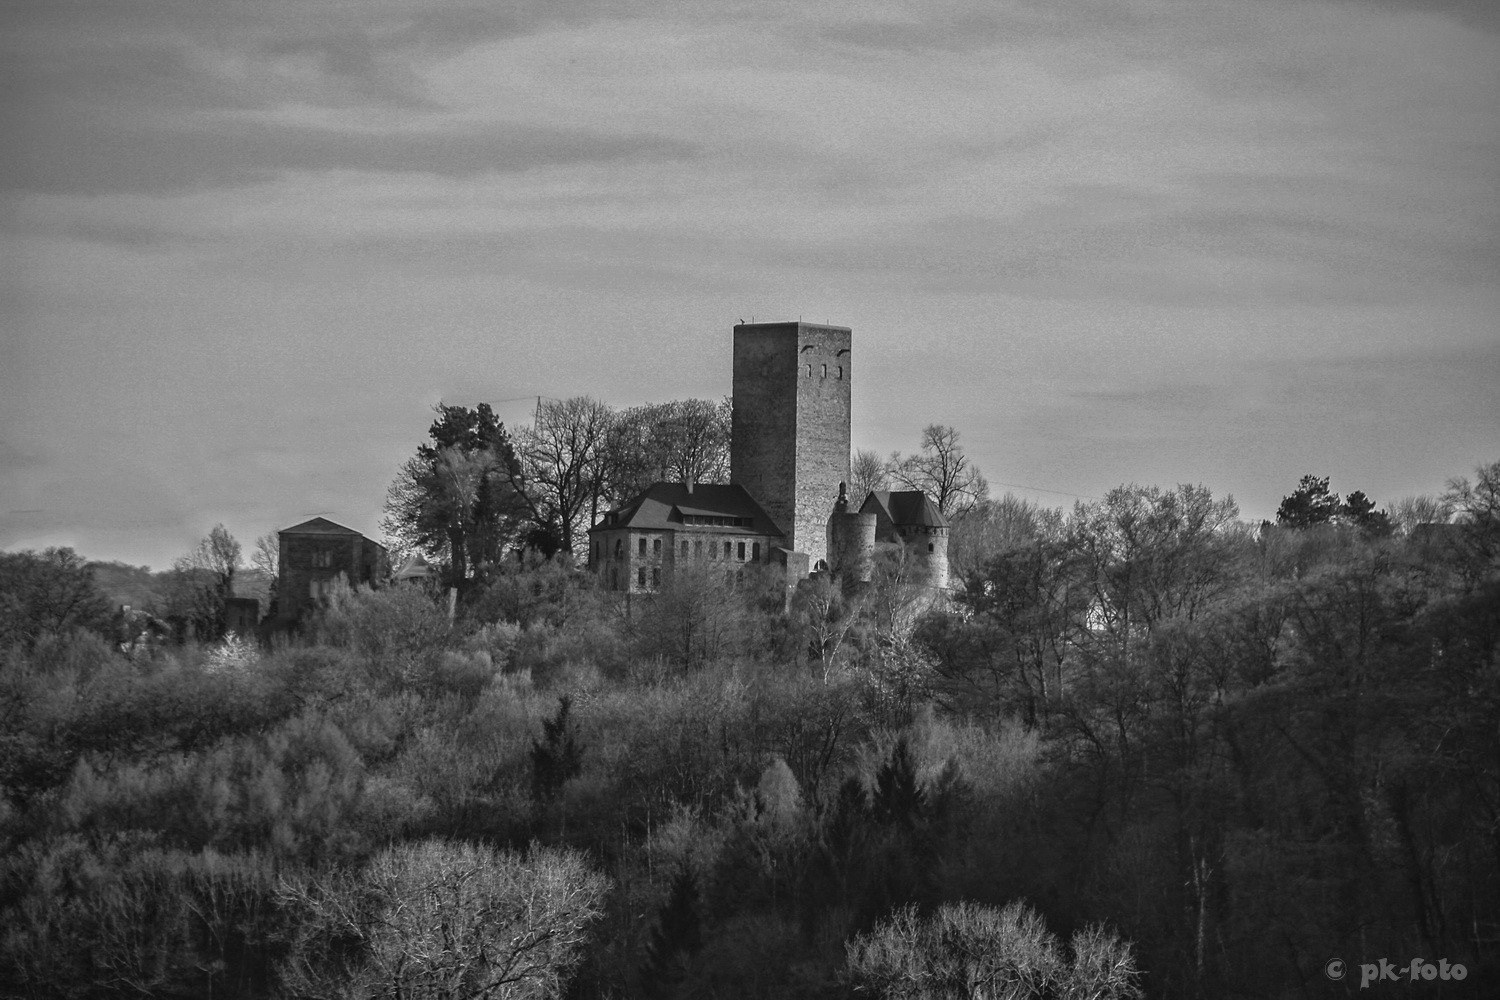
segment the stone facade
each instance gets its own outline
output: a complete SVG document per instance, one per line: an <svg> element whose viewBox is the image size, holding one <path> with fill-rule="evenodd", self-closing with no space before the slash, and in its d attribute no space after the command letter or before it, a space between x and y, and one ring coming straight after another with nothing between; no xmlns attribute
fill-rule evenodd
<svg viewBox="0 0 1500 1000"><path fill-rule="evenodd" d="M590 532L589 564L606 589L629 592L654 592L677 571L689 566L709 571L723 571L729 583L742 582L746 571L773 565L773 549L782 544L782 535L776 524L743 488L730 485L657 483L626 505L607 514Z"/></svg>
<svg viewBox="0 0 1500 1000"><path fill-rule="evenodd" d="M350 586L374 586L381 580L386 556L384 547L356 531L319 517L279 531L279 571L277 593L277 621L288 622L298 620L307 612L315 608L330 591L335 581L342 575Z"/></svg>
<svg viewBox="0 0 1500 1000"><path fill-rule="evenodd" d="M827 563L826 524L841 485L849 480L851 440L852 330L842 327L792 322L736 325L733 340L733 405L731 455L731 482L744 487L786 533L785 548L806 553L814 569Z"/></svg>

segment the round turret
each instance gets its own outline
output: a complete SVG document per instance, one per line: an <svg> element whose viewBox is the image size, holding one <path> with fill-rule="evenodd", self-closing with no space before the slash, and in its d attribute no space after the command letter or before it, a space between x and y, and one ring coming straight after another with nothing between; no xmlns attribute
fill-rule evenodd
<svg viewBox="0 0 1500 1000"><path fill-rule="evenodd" d="M947 589L949 577L948 544L948 527L944 525L927 525L907 529L904 540L909 557L919 576L927 586L938 590Z"/></svg>
<svg viewBox="0 0 1500 1000"><path fill-rule="evenodd" d="M841 481L839 495L827 524L827 548L829 569L846 585L868 583L873 576L876 526L876 514L850 512L845 484ZM946 543L943 555L946 561Z"/></svg>

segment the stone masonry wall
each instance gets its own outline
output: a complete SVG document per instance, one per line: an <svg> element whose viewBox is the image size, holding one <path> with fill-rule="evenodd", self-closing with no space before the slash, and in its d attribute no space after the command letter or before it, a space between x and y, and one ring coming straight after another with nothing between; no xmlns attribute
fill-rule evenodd
<svg viewBox="0 0 1500 1000"><path fill-rule="evenodd" d="M605 589L635 592L653 591L670 582L677 569L696 568L732 574L745 569L764 568L771 560L772 548L782 542L779 537L705 531L644 531L623 528L613 531L597 531L592 535L589 564ZM685 555L681 549L685 542L688 547Z"/></svg>
<svg viewBox="0 0 1500 1000"><path fill-rule="evenodd" d="M802 324L799 349L796 481L796 547L808 553L813 567L826 558L826 526L838 496L840 483L847 483L850 477L852 356L851 352L852 332L847 328Z"/></svg>
<svg viewBox="0 0 1500 1000"><path fill-rule="evenodd" d="M744 487L783 532L787 532L786 547L795 548L802 539L795 537L798 371L798 323L746 324L734 327L731 460L730 482Z"/></svg>
<svg viewBox="0 0 1500 1000"><path fill-rule="evenodd" d="M849 479L852 368L850 328L799 323L745 324L735 327L731 482L744 486L788 535L786 547L807 553L813 566L826 559L826 525L841 484Z"/></svg>
<svg viewBox="0 0 1500 1000"><path fill-rule="evenodd" d="M342 572L352 586L362 582L360 570L360 536L322 533L296 534L281 532L280 537L280 573L277 598L277 617L284 620L295 620L317 605L318 601L314 593L314 584L331 584Z"/></svg>

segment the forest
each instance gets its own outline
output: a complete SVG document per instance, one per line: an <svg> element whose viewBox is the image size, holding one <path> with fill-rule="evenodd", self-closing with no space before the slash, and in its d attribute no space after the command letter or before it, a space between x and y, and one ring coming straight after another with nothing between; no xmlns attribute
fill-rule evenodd
<svg viewBox="0 0 1500 1000"><path fill-rule="evenodd" d="M21 997L765 997L1090 997L1492 996L1500 972L1500 461L1451 480L1443 493L1385 507L1309 475L1286 497L1276 523L1246 524L1233 501L1199 485L1123 486L1064 511L988 494L972 470L950 511L953 593L940 601L910 579L899 547L882 552L871 584L849 588L816 578L787 598L779 584L682 573L655 595L598 591L562 545L570 513L523 506L526 463L480 423L442 439L445 414L391 490L389 529L442 561L441 587L339 588L299 633L266 643L213 632L213 597L232 588L239 545L214 535L175 571L204 613L148 642L127 641L100 568L67 549L0 555L0 994ZM492 556L550 519L558 552ZM957 443L939 432L913 457L865 464L876 478ZM458 512L433 470L468 469ZM1412 975L1363 983L1362 967L1409 967ZM462 581L453 616L441 588Z"/></svg>

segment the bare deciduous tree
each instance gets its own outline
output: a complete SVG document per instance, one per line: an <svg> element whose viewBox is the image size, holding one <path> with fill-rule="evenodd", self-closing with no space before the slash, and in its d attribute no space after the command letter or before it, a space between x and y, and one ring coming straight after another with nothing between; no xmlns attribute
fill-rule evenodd
<svg viewBox="0 0 1500 1000"><path fill-rule="evenodd" d="M306 915L283 971L284 981L295 996L352 995L410 1000L462 998L552 998L560 996L580 956L589 925L600 917L608 880L590 869L577 852L533 846L526 857L471 844L429 840L389 847L357 873L337 872L282 882L281 900Z"/></svg>
<svg viewBox="0 0 1500 1000"><path fill-rule="evenodd" d="M265 574L274 581L279 575L279 533L274 531L257 538L250 557L251 566Z"/></svg>
<svg viewBox="0 0 1500 1000"><path fill-rule="evenodd" d="M571 553L576 539L584 535L597 516L605 498L608 445L615 418L609 405L587 396L545 402L539 407L535 424L517 432L517 451L521 461L524 493L536 524L551 534L559 549Z"/></svg>
<svg viewBox="0 0 1500 1000"><path fill-rule="evenodd" d="M874 450L856 450L851 466L851 479L848 492L851 504L856 507L862 504L871 491L889 489L889 478L885 464Z"/></svg>
<svg viewBox="0 0 1500 1000"><path fill-rule="evenodd" d="M1430 495L1408 496L1391 504L1387 511L1393 525L1401 534L1408 534L1420 524L1445 523L1451 518L1452 511L1444 500Z"/></svg>
<svg viewBox="0 0 1500 1000"><path fill-rule="evenodd" d="M687 399L635 407L617 414L606 453L606 487L612 501L625 501L657 481L721 483L728 480L731 411L728 399L716 403L702 399Z"/></svg>
<svg viewBox="0 0 1500 1000"><path fill-rule="evenodd" d="M1055 538L1062 535L1064 516L1059 508L1047 508L1007 493L997 500L988 500L973 505L952 520L947 546L952 576L960 579L977 570L997 553L1019 547L1044 538Z"/></svg>
<svg viewBox="0 0 1500 1000"><path fill-rule="evenodd" d="M959 441L959 432L951 426L933 424L924 428L919 451L906 457L894 452L886 467L891 481L908 489L921 490L933 498L942 514L949 517L955 516L988 496L988 485L983 476L964 453Z"/></svg>

